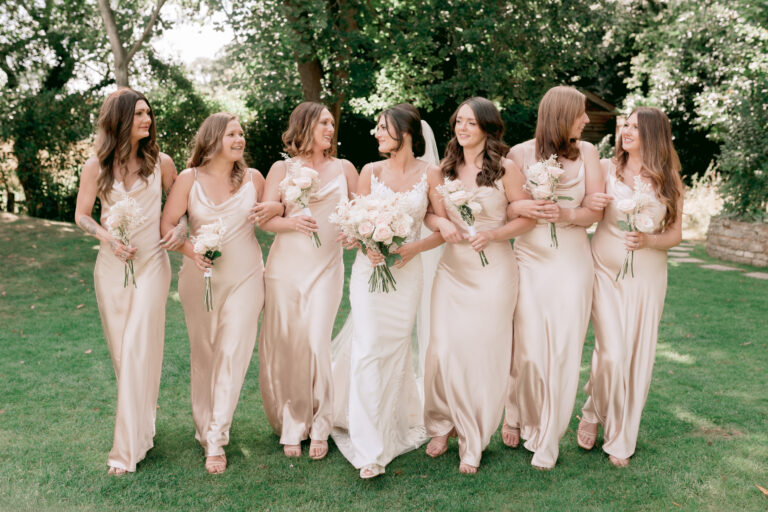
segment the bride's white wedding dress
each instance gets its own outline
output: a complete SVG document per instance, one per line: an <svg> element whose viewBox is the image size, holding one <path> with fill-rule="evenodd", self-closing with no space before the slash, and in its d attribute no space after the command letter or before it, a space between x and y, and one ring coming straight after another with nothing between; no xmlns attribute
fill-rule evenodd
<svg viewBox="0 0 768 512"><path fill-rule="evenodd" d="M350 315L332 345L332 360L334 395L334 428L331 435L342 454L358 469L368 466L374 474L383 473L384 467L396 456L419 447L427 440L423 419L423 375L412 354L414 327L423 291L422 255L417 255L401 269L390 267L396 282L396 290L388 293L370 293L368 280L373 270L368 257L359 250L350 275ZM407 211L414 219L414 227L405 242L418 240L428 203L426 171L421 180L408 191L398 193ZM373 174L371 178L371 196L388 197L395 193Z"/></svg>

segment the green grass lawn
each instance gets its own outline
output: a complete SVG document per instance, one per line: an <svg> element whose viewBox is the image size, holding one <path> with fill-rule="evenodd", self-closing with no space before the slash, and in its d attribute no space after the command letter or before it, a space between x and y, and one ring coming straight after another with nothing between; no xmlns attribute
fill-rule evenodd
<svg viewBox="0 0 768 512"><path fill-rule="evenodd" d="M419 450L395 459L383 477L364 482L333 446L326 460L314 462L305 456L298 460L286 459L263 414L258 387L258 357L254 354L234 420L228 453L229 467L224 475L210 476L204 471L202 450L194 439L189 394L188 342L174 277L168 304L166 344L154 447L134 474L118 478L106 476L106 457L111 445L116 389L110 359L102 333L92 286L97 243L71 224L7 216L0 218L0 462L0 510L606 510L688 510L747 511L768 509L768 498L756 486L768 487L768 283L733 272L716 272L688 264L670 264L668 297L661 328L655 372L635 454L627 470L614 469L599 448L587 453L575 446L576 414L561 444L561 455L555 470L542 473L531 468L529 452L505 448L497 432L485 453L478 475L459 475L455 440L446 456L433 460ZM586 382L593 340L586 340L580 386ZM346 296L337 323L337 330L349 311ZM699 245L691 255L709 260ZM586 397L580 390L575 414ZM175 275L180 258L172 256Z"/></svg>

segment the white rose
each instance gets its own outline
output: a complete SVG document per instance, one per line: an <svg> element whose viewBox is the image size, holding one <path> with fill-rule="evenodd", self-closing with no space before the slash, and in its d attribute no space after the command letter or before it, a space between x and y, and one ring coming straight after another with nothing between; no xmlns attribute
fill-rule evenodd
<svg viewBox="0 0 768 512"><path fill-rule="evenodd" d="M623 213L628 214L633 213L635 206L635 201L632 199L623 199L618 201L616 205L618 210Z"/></svg>
<svg viewBox="0 0 768 512"><path fill-rule="evenodd" d="M638 231L645 233L650 233L655 230L655 225L653 219L649 215L645 214L638 214L635 218L635 225Z"/></svg>
<svg viewBox="0 0 768 512"><path fill-rule="evenodd" d="M475 214L479 213L482 209L481 205L477 202L476 201L472 201L467 204L473 214Z"/></svg>
<svg viewBox="0 0 768 512"><path fill-rule="evenodd" d="M536 185L531 191L532 196L537 200L548 199L552 196L552 191L549 185L543 184L545 185Z"/></svg>
<svg viewBox="0 0 768 512"><path fill-rule="evenodd" d="M454 204L459 206L464 204L470 199L470 195L467 191L463 190L458 190L451 193L449 196L450 201Z"/></svg>
<svg viewBox="0 0 768 512"><path fill-rule="evenodd" d="M375 231L373 235L373 240L377 242L386 242L391 240L394 234L388 225L384 224L380 224L375 227Z"/></svg>
<svg viewBox="0 0 768 512"><path fill-rule="evenodd" d="M312 186L312 179L309 177L297 177L293 179L293 184L297 187L301 189L306 189Z"/></svg>
<svg viewBox="0 0 768 512"><path fill-rule="evenodd" d="M547 169L548 173L552 176L556 178L558 178L562 176L565 170L560 167L554 166L548 166Z"/></svg>
<svg viewBox="0 0 768 512"><path fill-rule="evenodd" d="M308 179L312 180L316 179L319 177L319 173L313 169L305 166L302 166L297 174L298 176L310 178Z"/></svg>
<svg viewBox="0 0 768 512"><path fill-rule="evenodd" d="M358 227L358 231L361 235L367 237L369 236L373 233L374 229L374 224L368 221L363 221L365 222L360 223Z"/></svg>
<svg viewBox="0 0 768 512"><path fill-rule="evenodd" d="M395 236L401 237L405 237L408 235L410 228L410 223L406 223L403 219L397 219L399 220L393 224L394 232Z"/></svg>
<svg viewBox="0 0 768 512"><path fill-rule="evenodd" d="M299 198L301 194L301 189L295 186L287 186L284 192L284 197L286 201L293 202Z"/></svg>

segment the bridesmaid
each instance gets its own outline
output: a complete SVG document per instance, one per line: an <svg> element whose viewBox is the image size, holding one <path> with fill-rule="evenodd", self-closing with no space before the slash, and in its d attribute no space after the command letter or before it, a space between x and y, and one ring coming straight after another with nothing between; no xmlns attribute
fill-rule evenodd
<svg viewBox="0 0 768 512"><path fill-rule="evenodd" d="M337 229L327 220L338 203L356 189L357 171L350 162L335 158L334 135L334 117L324 105L314 102L303 102L290 115L288 128L282 137L290 161L277 161L271 167L266 182L265 200L275 201L282 200L285 205L285 214L264 223L264 228L277 234L268 255L265 273L266 298L258 350L260 365L259 383L266 415L288 458L301 456L301 441L311 437L309 457L322 460L328 452L327 440L332 428L333 414L331 364L331 335L344 284L344 269L341 244L336 240ZM283 198L278 186L291 172L292 163L312 168L319 173L320 185L308 202L312 216L302 215L301 207ZM312 233L317 233L322 244L315 248Z"/></svg>
<svg viewBox="0 0 768 512"><path fill-rule="evenodd" d="M502 428L502 440L509 446L517 446L522 435L525 448L534 453L531 463L536 469L553 469L559 455L559 441L566 431L575 402L583 345L589 321L594 273L586 228L601 218L602 212L581 206L585 195L604 191L604 185L597 152L593 145L578 140L589 119L585 112L585 96L572 87L560 86L549 90L540 101L535 139L514 146L507 155L527 174L532 165L555 154L564 171L557 189L559 195L571 197L558 202L527 200L513 204L509 213L537 220L536 228L514 240L520 275L519 298L514 316L514 359L508 387L508 398L505 422ZM559 247L552 247L549 223L555 223Z"/></svg>
<svg viewBox="0 0 768 512"><path fill-rule="evenodd" d="M437 269L432 290L430 342L427 350L425 376L425 426L431 439L425 452L433 458L445 453L449 436L458 435L460 462L459 471L466 474L476 473L484 450L502 418L505 394L504 382L509 373L512 350L513 324L511 314L517 300L518 272L514 251L508 240L534 228L533 220L521 217L505 223L508 203L529 197L523 191L524 178L517 165L503 156L506 147L502 141L504 127L497 108L488 99L475 97L462 102L450 121L454 136L448 145L441 166L442 177L458 180L470 191L476 190L482 209L475 217L476 236L470 236L456 209L448 209L448 218L438 219L437 226L450 244L445 248ZM485 251L489 264L482 267L478 252ZM460 226L464 234L456 237L455 226Z"/></svg>
<svg viewBox="0 0 768 512"><path fill-rule="evenodd" d="M656 108L639 107L630 114L618 140L616 159L601 161L606 178L606 192L615 198L608 206L605 215L591 241L596 273L592 313L595 341L590 379L585 388L589 396L583 408L578 430L578 445L589 450L594 446L599 422L604 426L603 450L609 454L610 463L618 467L626 467L635 450L641 416L651 381L658 332L667 286L667 250L680 242L682 237L683 186L679 175L680 163L672 142L670 122L665 114ZM634 180L638 178L652 187L654 196L647 211L654 224L653 234L620 231L617 221L626 218L617 208L618 201L632 197ZM628 275L622 279L615 280L627 251L634 251L634 278Z"/></svg>
<svg viewBox="0 0 768 512"><path fill-rule="evenodd" d="M179 293L185 316L190 343L191 397L197 439L203 447L206 457L205 468L210 474L223 473L227 463L224 448L228 443L230 426L257 337L258 319L264 301L263 268L261 251L248 216L264 190L264 178L255 169L248 169L243 159L245 141L242 128L236 116L222 112L211 115L203 122L194 139L192 155L173 188L164 208L161 224L162 233L170 232L184 214L188 214L191 233L198 234L202 225L222 221L226 229L220 251L222 255L213 262L194 251L193 243L189 240L178 250L185 256L179 275ZM207 311L204 302L204 271L212 269L212 311ZM258 214L267 218L282 211L282 206L277 203L258 204Z"/></svg>
<svg viewBox="0 0 768 512"><path fill-rule="evenodd" d="M164 238L160 238L161 193L169 191L176 177L176 170L171 158L160 152L156 142L156 128L153 113L146 96L129 88L122 88L108 96L101 108L95 145L96 155L88 159L82 171L75 216L76 222L85 232L100 240L100 247L94 271L94 284L103 330L109 349L118 386L117 406L113 445L108 458L108 474L119 475L136 470L136 465L153 445L156 409L160 380L164 342L165 310L171 275L169 260L165 250L175 248L184 240L180 231L169 231ZM106 221L114 204L127 197L134 199L146 218L131 237L130 246L124 245L108 231ZM123 278L126 261L133 261L136 285L124 286ZM92 209L97 196L102 204L100 225L92 217Z"/></svg>

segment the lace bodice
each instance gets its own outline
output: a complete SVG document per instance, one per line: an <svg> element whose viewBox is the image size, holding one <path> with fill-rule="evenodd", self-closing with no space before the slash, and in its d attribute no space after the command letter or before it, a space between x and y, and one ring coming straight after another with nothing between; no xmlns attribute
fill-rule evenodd
<svg viewBox="0 0 768 512"><path fill-rule="evenodd" d="M420 238L421 227L427 210L428 202L428 185L426 172L424 172L420 181L415 184L412 188L404 192L395 192L385 184L378 180L375 174L371 174L371 195L375 197L384 198L388 198L394 195L400 196L400 202L406 205L406 211L414 220L410 233L406 238L406 243Z"/></svg>

